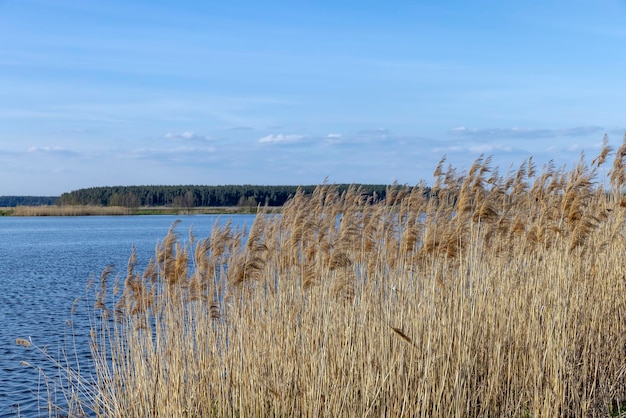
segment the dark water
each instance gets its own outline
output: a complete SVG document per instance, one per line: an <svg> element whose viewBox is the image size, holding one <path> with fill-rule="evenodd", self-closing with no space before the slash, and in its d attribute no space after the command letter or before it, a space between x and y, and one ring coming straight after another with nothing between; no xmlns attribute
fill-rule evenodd
<svg viewBox="0 0 626 418"><path fill-rule="evenodd" d="M182 240L187 240L189 229L192 225L196 238L207 238L216 222L224 223L230 218L235 226L251 225L255 215L214 216L208 215L189 216L76 217L42 217L26 218L12 217L0 218L0 417L15 417L48 416L47 403L48 395L44 375L51 379L58 378L60 370L49 361L44 360L40 352L16 345L16 338L31 338L34 345L47 348L47 353L56 359L60 358L75 366L77 362L88 371L89 361L89 323L87 311L86 285L90 278L97 277L109 265L114 265L116 273L124 276L132 246L136 246L138 267L144 266L153 255L156 243L164 237L172 223L179 218L182 222L176 228ZM82 301L77 303L75 313L71 315L72 305L77 297L83 297ZM22 365L23 360L43 369L41 373L35 368ZM56 396L58 404L63 404L63 394L57 391ZM68 356L60 350L63 346L67 349Z"/></svg>

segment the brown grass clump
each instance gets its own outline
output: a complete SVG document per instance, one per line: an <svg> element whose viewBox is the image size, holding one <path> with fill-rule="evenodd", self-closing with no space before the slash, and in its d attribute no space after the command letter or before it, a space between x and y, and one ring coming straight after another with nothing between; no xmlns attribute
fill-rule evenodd
<svg viewBox="0 0 626 418"><path fill-rule="evenodd" d="M101 216L122 215L126 215L130 214L129 209L121 206L111 206L75 205L51 206L18 206L13 209L11 213L14 216Z"/></svg>
<svg viewBox="0 0 626 418"><path fill-rule="evenodd" d="M411 188L393 185L383 201L366 199L357 187L340 195L332 185L322 184L310 198L298 192L278 217L259 213L249 232L216 227L208 239L182 241L172 226L145 273L135 273L133 254L122 294L116 297L116 321L102 317L93 331L93 347L99 391L93 407L99 416L372 416L441 417L512 416L606 416L617 411L626 398L626 257L622 151L618 151L610 174L611 191L598 186L595 174L610 154L606 147L590 168L582 160L569 172L549 164L538 170L531 159L514 171L501 176L488 158L479 158L466 174L439 165L430 195L424 184Z"/></svg>

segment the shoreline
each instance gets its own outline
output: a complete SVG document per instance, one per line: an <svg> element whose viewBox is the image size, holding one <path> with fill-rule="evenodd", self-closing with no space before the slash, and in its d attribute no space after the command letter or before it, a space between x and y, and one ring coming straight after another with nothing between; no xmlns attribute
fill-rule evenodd
<svg viewBox="0 0 626 418"><path fill-rule="evenodd" d="M71 206L21 206L0 208L0 216L26 217L49 216L125 216L148 215L223 215L246 214L255 214L259 212L259 208L246 206L244 207L235 206L213 207L193 207L189 208L171 207L163 206L130 208L118 206L105 207L103 206L73 205ZM261 210L268 213L281 213L282 207L263 207Z"/></svg>

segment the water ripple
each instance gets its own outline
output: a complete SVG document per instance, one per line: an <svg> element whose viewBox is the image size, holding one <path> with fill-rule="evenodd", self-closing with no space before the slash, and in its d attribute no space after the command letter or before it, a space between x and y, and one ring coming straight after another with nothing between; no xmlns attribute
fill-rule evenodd
<svg viewBox="0 0 626 418"><path fill-rule="evenodd" d="M58 367L43 358L42 354L33 347L29 348L16 345L16 338L31 338L34 345L45 350L53 358L74 367L77 359L83 366L90 363L88 302L86 298L86 286L90 277L98 277L105 267L113 263L123 275L133 244L136 248L139 266L146 263L153 254L157 240L162 239L175 218L184 221L177 227L182 237L186 237L187 229L193 225L195 234L200 237L207 237L218 218L214 216L171 217L167 216L137 216L139 217L0 218L0 293L0 417L33 416L48 416L46 379L59 378ZM236 224L251 224L254 216L239 215L231 217ZM72 307L77 296L83 298L72 315ZM56 402L62 406L63 393L55 393Z"/></svg>

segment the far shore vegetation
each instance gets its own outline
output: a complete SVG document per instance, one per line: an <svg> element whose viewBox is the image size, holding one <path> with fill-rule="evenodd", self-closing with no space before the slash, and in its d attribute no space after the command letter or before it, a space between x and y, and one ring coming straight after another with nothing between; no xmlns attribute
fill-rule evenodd
<svg viewBox="0 0 626 418"><path fill-rule="evenodd" d="M131 208L120 206L67 205L62 206L54 205L47 206L19 206L12 208L0 208L0 216L117 216L140 215L177 215L226 214L255 214L257 211L257 207L244 206L228 207L204 207L198 208L194 207L190 208L170 207L145 207ZM269 208L268 206L267 211L279 212L281 208Z"/></svg>
<svg viewBox="0 0 626 418"><path fill-rule="evenodd" d="M595 417L624 416L626 409L626 141L614 152L605 140L602 152L589 164L584 157L570 171L548 164L538 169L532 159L503 175L489 158L479 158L466 173L444 167L443 161L436 167L432 191L424 187L388 187L385 199L374 199L355 186L340 192L335 185L321 184L309 195L300 190L282 206L282 216L266 216L262 206L249 230L217 224L209 237L179 234L174 223L147 264L131 252L127 268L119 276L110 268L88 286L93 364L74 369L62 368L45 383L62 385L68 406L57 406L52 398L50 410L68 416L126 417L130 416L297 417ZM34 338L16 338L16 344L45 353Z"/></svg>
<svg viewBox="0 0 626 418"><path fill-rule="evenodd" d="M237 214L256 213L258 206L265 207L274 212L278 211L290 199L298 193L311 195L317 186L257 186L253 185L223 186L203 186L187 185L185 186L131 186L97 187L80 189L54 197L20 196L0 196L0 216L82 216L105 215L214 214ZM361 185L357 184L352 186L360 189L364 196L375 201L385 198L389 185ZM339 192L347 191L351 184L334 185Z"/></svg>

